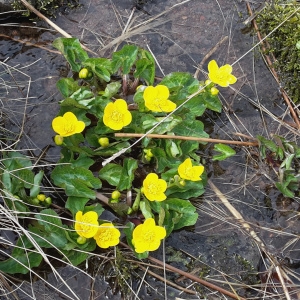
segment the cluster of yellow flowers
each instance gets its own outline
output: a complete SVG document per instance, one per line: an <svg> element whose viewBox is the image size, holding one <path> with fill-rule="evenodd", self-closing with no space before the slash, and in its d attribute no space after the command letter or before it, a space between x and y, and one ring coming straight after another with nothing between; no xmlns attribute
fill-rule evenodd
<svg viewBox="0 0 300 300"><path fill-rule="evenodd" d="M85 243L86 239L90 238L94 238L98 246L102 248L106 248L117 245L120 240L121 232L111 223L107 222L99 225L97 212L91 211L87 212L77 211L75 218L75 230L79 236L78 243ZM156 225L154 218L148 218L141 224L134 228L132 242L137 253L142 253L146 251L154 251L160 246L161 240L166 237L166 231L164 227ZM151 111L159 113L168 113L174 111L177 107L175 103L168 99L170 95L169 88L161 84L155 87L151 86L146 87L142 87L145 107ZM103 122L106 126L114 130L120 130L132 122L132 116L128 108L126 101L122 99L118 99L110 103L104 108ZM85 123L81 121L71 112L66 112L63 116L59 116L53 119L52 124L53 130L58 134L55 138L55 142L58 144L63 144L63 138L77 133L81 133L85 128ZM167 189L167 182L154 173L150 173L146 177L143 182L142 192L149 201L164 201L167 197L165 193ZM236 82L237 78L231 74L233 68L229 65L225 65L219 68L215 60L211 60L208 65L209 77L207 84L212 83L217 84L222 87L226 87ZM205 168L202 166L193 166L191 159L188 158L178 166L178 173L181 180L200 181ZM149 161L153 155L150 148L146 152L146 157ZM214 87L212 93L217 94L218 90ZM110 142L106 141L105 145Z"/></svg>
<svg viewBox="0 0 300 300"><path fill-rule="evenodd" d="M146 198L150 201L162 201L167 198L165 194L167 187L167 183L164 179L159 179L157 174L153 173L149 173L146 177L143 182L143 188L142 190ZM204 166L193 166L190 158L187 158L184 162L179 165L178 169L178 173L181 179L193 181L201 181L201 176L204 171Z"/></svg>
<svg viewBox="0 0 300 300"><path fill-rule="evenodd" d="M90 238L94 238L98 246L105 249L111 246L115 246L119 243L121 234L119 230L111 223L107 222L99 225L97 212L91 211L84 213L82 211L78 211L75 216L75 229L79 237L77 241L79 244L85 243L86 239ZM160 226L155 225L155 222L153 218L148 218L150 219L146 219L144 223L137 226L133 231L133 235L132 244L134 245L136 253L142 253L146 251L153 251L158 249L160 245L161 240L165 238L166 234L165 228Z"/></svg>

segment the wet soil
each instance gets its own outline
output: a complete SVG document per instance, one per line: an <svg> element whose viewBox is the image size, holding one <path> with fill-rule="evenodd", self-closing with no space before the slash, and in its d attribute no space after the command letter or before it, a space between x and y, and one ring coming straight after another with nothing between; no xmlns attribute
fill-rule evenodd
<svg viewBox="0 0 300 300"><path fill-rule="evenodd" d="M272 133L285 134L287 130L265 114L261 117L258 107L262 105L276 115L281 115L286 109L276 84L265 65L257 49L240 58L257 42L254 35L241 33L246 28L242 21L248 17L244 1L220 0L191 0L170 10L175 5L185 1L174 0L135 2L128 0L81 0L81 7L71 10L66 9L57 15L55 23L95 52L108 57L119 44L113 39L120 36L134 5L135 7L133 27L169 9L169 11L126 40L151 50L159 65L158 76L175 71L193 72L205 56L225 35L229 38L204 63L199 78L204 80L207 63L210 59L216 59L220 65L227 63L231 64L239 60L234 66L234 73L239 79L233 89L220 89L224 109L221 114L205 114L204 119L212 138L231 139L237 131L251 136L262 135L267 137ZM51 121L59 109L58 102L61 98L55 86L59 78L72 75L66 60L51 47L52 41L60 35L39 20L36 25L31 23L8 27L1 26L0 42L1 78L5 85L0 83L1 95L1 108L7 137L18 141L16 147L38 155L46 146L51 145L44 160L48 162L58 161L59 153L52 140L54 134L51 128ZM257 267L261 258L261 253L251 238L241 231L238 223L208 188L204 196L194 201L200 217L195 227L173 233L165 242L166 262L186 271L223 281L225 274L231 276L230 281L242 284L238 291L240 296L261 298L258 292L245 286L258 283ZM209 176L212 180L250 224L267 245L271 253L290 258L296 263L300 259L296 244L283 248L291 238L279 232L299 233L297 213L300 207L297 200L285 199L274 187L275 178L270 167L259 159L258 149L235 148L237 155L223 162L212 162L212 145L208 145L199 152L205 158ZM74 289L78 299L87 300L93 287L95 299L122 299L119 288L113 288L116 276L99 273L93 285L91 279L81 273L67 267L60 270L62 275ZM165 299L164 284L148 275L137 296L141 299ZM38 280L33 286L23 286L29 295L34 290L37 295L47 293L49 299L64 299ZM196 295L190 295L168 286L167 297L173 300L176 296L186 299L195 299ZM193 288L198 294L209 299L221 299L206 288L195 284ZM134 269L132 287L137 291L144 271ZM179 280L179 276L167 272L167 279L187 287L192 282ZM48 280L73 298L77 299L49 274ZM161 250L154 255L162 260L163 255ZM30 299L25 294L20 292L20 299ZM273 233L265 228L277 229ZM91 265L100 263L92 259Z"/></svg>

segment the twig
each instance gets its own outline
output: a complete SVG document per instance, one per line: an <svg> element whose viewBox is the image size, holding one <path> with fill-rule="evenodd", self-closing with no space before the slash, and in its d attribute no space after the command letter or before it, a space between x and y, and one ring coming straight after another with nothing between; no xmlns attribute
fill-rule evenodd
<svg viewBox="0 0 300 300"><path fill-rule="evenodd" d="M226 41L227 41L228 37L229 36L225 36L212 48L209 51L204 57L199 64L196 71L194 75L194 78L197 79L200 71L201 70L203 65L205 62L219 47L220 46Z"/></svg>
<svg viewBox="0 0 300 300"><path fill-rule="evenodd" d="M25 0L20 0L23 4L25 6L32 12L36 14L38 17L46 22L53 28L65 37L68 38L72 38L72 36L58 26L33 7L32 5ZM94 54L94 55L98 55L97 54L83 45L81 43L81 47L87 51Z"/></svg>
<svg viewBox="0 0 300 300"><path fill-rule="evenodd" d="M207 287L217 291L234 299L241 300L246 300L245 298L241 297L238 296L228 291L205 280L191 274L187 272L181 270L177 268L163 262L153 257L149 256L148 259L149 260L160 266L162 266L167 270L182 275L191 280L199 283ZM121 245L128 249L132 250L128 245L122 242L120 242L120 246Z"/></svg>
<svg viewBox="0 0 300 300"><path fill-rule="evenodd" d="M251 146L258 146L258 141L253 142L249 142L235 141L218 139L206 138L195 137L179 136L168 135L154 134L148 134L147 137L149 138L170 139L190 140L194 141L205 142L219 143L228 144L238 145ZM141 137L145 134L131 133L115 133L115 137L133 138L134 137Z"/></svg>
<svg viewBox="0 0 300 300"><path fill-rule="evenodd" d="M297 125L297 128L300 129L300 122L298 117L294 110L293 106L291 105L290 100L285 90L281 87L280 90L285 101L289 108L291 114L294 120ZM264 55L264 56L268 64L268 66L271 72L279 86L280 86L280 82L279 77L277 73L272 65L273 65L269 56L265 54ZM263 53L266 53L266 47L265 47L263 42L266 38L262 38L257 24L255 20L253 18L252 23L257 33L257 35L262 47ZM250 6L248 2L246 2L247 8L251 17L253 13Z"/></svg>
<svg viewBox="0 0 300 300"><path fill-rule="evenodd" d="M147 273L163 282L166 282L168 285L173 287L186 293L195 295L198 293L194 291L193 291L181 286L174 283L168 280L167 280L161 276L154 272L150 270L148 270L144 267L138 263L139 267L145 271L147 270Z"/></svg>

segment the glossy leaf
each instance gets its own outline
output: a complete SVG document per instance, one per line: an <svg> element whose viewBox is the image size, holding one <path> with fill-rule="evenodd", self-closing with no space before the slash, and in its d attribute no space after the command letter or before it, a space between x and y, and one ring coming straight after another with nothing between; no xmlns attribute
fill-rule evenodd
<svg viewBox="0 0 300 300"><path fill-rule="evenodd" d="M73 71L79 72L81 68L84 61L88 59L88 57L87 53L83 50L79 41L77 38L58 38L56 39L55 39L52 45L61 52L69 63Z"/></svg>
<svg viewBox="0 0 300 300"><path fill-rule="evenodd" d="M122 49L118 51L113 53L111 62L112 64L112 69L114 74L118 69L121 69L122 73L123 74L127 74L129 73L137 58L138 51L138 47L134 45L125 45Z"/></svg>
<svg viewBox="0 0 300 300"><path fill-rule="evenodd" d="M216 160L220 161L225 160L225 159L235 155L236 153L234 149L233 149L229 146L228 145L219 143L214 145L214 150L220 152L219 154L213 156L212 160L214 161Z"/></svg>
<svg viewBox="0 0 300 300"><path fill-rule="evenodd" d="M106 165L99 171L99 178L103 180L106 180L109 184L113 186L117 186L119 184L123 169L121 165L110 163Z"/></svg>
<svg viewBox="0 0 300 300"><path fill-rule="evenodd" d="M88 58L83 62L83 66L85 67L89 67L96 76L101 79L107 82L111 81L110 80L110 76L112 72L111 67L111 61L105 58Z"/></svg>
<svg viewBox="0 0 300 300"><path fill-rule="evenodd" d="M123 162L123 166L121 175L120 180L117 187L118 190L121 191L128 189L130 189L135 176L135 171L138 167L138 163L137 160L130 158L125 158Z"/></svg>

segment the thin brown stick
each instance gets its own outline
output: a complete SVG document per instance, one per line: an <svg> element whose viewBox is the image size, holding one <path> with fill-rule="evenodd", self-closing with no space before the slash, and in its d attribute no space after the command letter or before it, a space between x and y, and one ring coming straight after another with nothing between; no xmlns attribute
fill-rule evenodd
<svg viewBox="0 0 300 300"><path fill-rule="evenodd" d="M20 0L23 4L26 7L32 12L38 16L38 17L46 22L53 28L65 37L68 38L72 38L72 36L58 26L33 7L32 5L25 0ZM83 45L81 43L81 47L85 50L96 55L98 55L97 54Z"/></svg>
<svg viewBox="0 0 300 300"><path fill-rule="evenodd" d="M294 109L286 92L283 88L279 88L285 101L289 108L291 114L296 124L298 129L300 129L300 121ZM276 71L272 65L273 65L272 61L268 55L264 54L264 56L268 64L268 66L275 79L279 86L280 86L280 82L279 77ZM264 53L266 52L266 46L265 48L263 41L262 43L262 38L257 24L255 20L253 18L252 23L256 31L258 38L261 43L261 46ZM249 2L246 2L247 8L249 12L250 15L253 15Z"/></svg>
<svg viewBox="0 0 300 300"><path fill-rule="evenodd" d="M153 257L149 256L148 260L153 262L158 265L163 267L167 270L184 276L187 278L193 280L191 281L197 282L209 288L219 292L230 297L234 299L241 300L246 300L245 298L241 297L238 296L228 291L205 280L191 274L187 272L181 270L177 268L163 262ZM119 244L126 248L131 250L131 248L126 244L122 242Z"/></svg>
<svg viewBox="0 0 300 300"><path fill-rule="evenodd" d="M236 145L251 146L258 146L258 141L253 142L249 142L235 141L218 139L194 137L180 136L167 135L155 134L147 134L148 139L149 138L168 139L190 140L192 141L207 142L217 143L230 144ZM133 138L134 137L141 137L145 134L131 133L115 133L115 137Z"/></svg>
<svg viewBox="0 0 300 300"><path fill-rule="evenodd" d="M147 273L163 282L166 282L168 285L173 287L186 293L196 295L197 293L197 292L190 290L174 283L170 281L165 279L165 278L150 270L148 270L137 262L139 266L139 267L145 271L147 270Z"/></svg>

